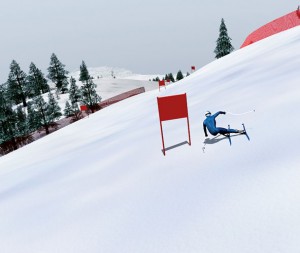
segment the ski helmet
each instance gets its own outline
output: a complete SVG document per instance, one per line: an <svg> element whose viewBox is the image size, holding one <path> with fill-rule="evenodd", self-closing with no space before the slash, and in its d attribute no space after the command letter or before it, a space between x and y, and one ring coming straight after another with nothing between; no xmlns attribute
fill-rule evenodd
<svg viewBox="0 0 300 253"><path fill-rule="evenodd" d="M205 116L210 116L211 114L211 112L210 111L206 111Z"/></svg>

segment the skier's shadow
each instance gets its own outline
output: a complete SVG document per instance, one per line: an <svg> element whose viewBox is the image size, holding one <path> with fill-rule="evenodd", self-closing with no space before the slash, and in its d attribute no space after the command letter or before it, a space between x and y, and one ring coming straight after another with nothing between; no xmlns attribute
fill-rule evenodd
<svg viewBox="0 0 300 253"><path fill-rule="evenodd" d="M228 140L228 137L226 136L220 135L218 135L213 138L206 138L203 143L206 145L207 144L215 144L219 142L224 140ZM232 134L234 135L230 135L230 138L232 138L240 135L236 134ZM220 137L222 138L219 138Z"/></svg>
<svg viewBox="0 0 300 253"><path fill-rule="evenodd" d="M203 143L206 144L215 144L226 139L228 139L228 137L224 136L221 137L223 138L217 138L221 136L219 135L213 138L206 138Z"/></svg>
<svg viewBox="0 0 300 253"><path fill-rule="evenodd" d="M227 136L223 136L223 134L221 138L218 138L222 135L218 135L216 136L215 137L210 139L211 138L206 138L203 143L204 143L204 146L202 148L203 153L205 153L205 151L206 147L204 147L208 144L215 144L221 141L228 139L228 137ZM230 140L229 138L230 145L231 147L231 138L234 137L236 137L240 135L238 134L233 134L235 135L230 135Z"/></svg>

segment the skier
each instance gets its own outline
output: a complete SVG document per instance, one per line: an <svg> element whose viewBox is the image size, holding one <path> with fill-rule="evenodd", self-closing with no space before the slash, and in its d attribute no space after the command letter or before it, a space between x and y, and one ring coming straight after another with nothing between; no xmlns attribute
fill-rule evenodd
<svg viewBox="0 0 300 253"><path fill-rule="evenodd" d="M213 135L216 136L217 134L221 134L226 136L230 134L231 133L235 133L244 134L245 132L244 130L230 129L228 129L220 127L216 127L216 122L215 118L219 115L221 114L225 114L227 113L223 111L219 111L213 115L212 116L210 111L207 111L205 114L206 118L203 122L203 127L205 135L205 137L208 137L207 130Z"/></svg>

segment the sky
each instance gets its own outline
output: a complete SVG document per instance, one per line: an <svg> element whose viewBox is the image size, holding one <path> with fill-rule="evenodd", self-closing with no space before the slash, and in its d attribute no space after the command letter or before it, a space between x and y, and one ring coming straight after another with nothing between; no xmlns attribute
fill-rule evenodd
<svg viewBox="0 0 300 253"><path fill-rule="evenodd" d="M0 237L1 253L157 253L221 253L299 253L300 223L300 176L299 135L300 113L299 108L300 98L299 73L300 57L300 25L255 43L209 64L185 78L158 91L158 88L124 100L108 107L0 158ZM187 122L185 118L162 122L166 152L163 156L157 102L157 96L177 95L186 93L191 135L191 145L186 144L188 137ZM227 113L217 117L217 126L240 128L244 122L251 141L243 135L231 136L231 146L227 137L210 135L205 139L202 123L206 109L214 112L221 110ZM133 85L131 80L111 79L113 86ZM243 114L252 109L256 112Z"/></svg>
<svg viewBox="0 0 300 253"><path fill-rule="evenodd" d="M142 1L134 0L115 0L109 1L97 0L74 1L70 0L18 0L14 1L0 1L0 28L1 36L0 59L0 83L6 82L12 60L16 60L27 74L31 61L46 74L49 66L51 53L55 53L61 62L66 65L68 71L78 70L82 60L90 67L110 66L124 68L140 74L158 74L175 73L179 70L190 71L191 66L201 67L214 60L214 51L219 33L220 22L223 17L234 47L237 50L250 32L269 22L296 9L300 1L295 0L284 1L262 0L245 1L229 0L221 0L217 2L208 0L173 0L146 0Z"/></svg>

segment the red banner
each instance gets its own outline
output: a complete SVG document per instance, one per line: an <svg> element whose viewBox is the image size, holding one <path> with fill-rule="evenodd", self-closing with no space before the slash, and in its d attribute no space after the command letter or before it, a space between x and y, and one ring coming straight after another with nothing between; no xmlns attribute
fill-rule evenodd
<svg viewBox="0 0 300 253"><path fill-rule="evenodd" d="M80 105L80 110L83 111L87 111L87 106L85 105Z"/></svg>
<svg viewBox="0 0 300 253"><path fill-rule="evenodd" d="M165 80L160 80L159 83L159 90L160 92L160 87L163 86L166 88L165 84Z"/></svg>
<svg viewBox="0 0 300 253"><path fill-rule="evenodd" d="M163 147L163 152L165 156L165 149L163 133L162 125L162 121L175 120L173 119L187 118L188 135L189 139L189 145L191 145L190 131L189 122L188 110L186 93L184 94L177 95L162 97L157 97L157 99L159 115L161 134Z"/></svg>
<svg viewBox="0 0 300 253"><path fill-rule="evenodd" d="M275 34L286 30L294 27L300 25L300 13L299 9L296 10L290 13L272 21L266 24L253 32L249 35L241 46L241 48L242 48L258 41Z"/></svg>

